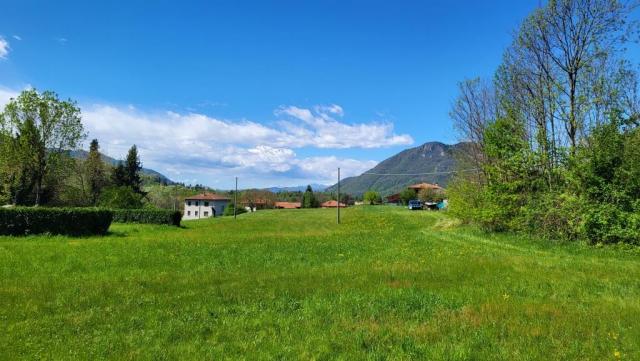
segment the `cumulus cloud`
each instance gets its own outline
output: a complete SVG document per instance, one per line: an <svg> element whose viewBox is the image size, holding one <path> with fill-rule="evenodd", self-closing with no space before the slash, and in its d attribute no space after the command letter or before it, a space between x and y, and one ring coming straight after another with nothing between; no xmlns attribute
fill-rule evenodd
<svg viewBox="0 0 640 361"><path fill-rule="evenodd" d="M0 36L0 59L6 59L8 56L10 49L9 43L8 42L4 37Z"/></svg>
<svg viewBox="0 0 640 361"><path fill-rule="evenodd" d="M409 136L393 134L393 124L365 123L351 125L336 119L344 116L344 110L338 105L318 106L308 109L291 106L278 108L275 113L281 120L269 125L248 120L232 121L195 113L157 112L139 110L132 106L117 106L101 104L81 105L83 122L90 139L98 138L103 152L115 158L123 158L132 143L137 145L145 166L162 172L174 180L229 188L235 175L241 177L243 187L263 187L273 185L289 186L311 183L333 184L336 178L337 168L341 166L344 177L357 175L375 166L377 161L327 156L298 156L297 151L303 149L305 154L313 154L312 148L371 148L410 144L414 141ZM0 87L0 105L4 105L10 98L18 95L17 91Z"/></svg>
<svg viewBox="0 0 640 361"><path fill-rule="evenodd" d="M299 157L294 149L313 147L327 147L326 135L322 135L330 125L326 123L317 123L313 112L298 108L289 109L302 117L307 117L308 125L271 127L256 122L223 120L200 114L181 114L173 112L141 112L132 107L118 107L106 105L95 105L83 108L83 119L91 138L99 138L104 152L116 157L123 157L129 147L135 143L147 165L158 168L177 180L195 180L208 184L215 184L214 179L234 174L253 181L255 186L264 186L269 182L285 185L294 185L307 182L334 183L337 166L344 168L344 176L356 175L375 166L376 162L371 160L344 159L332 156L324 157ZM382 139L378 146L384 146L391 143ZM388 135L384 132L377 132L383 139ZM339 144L341 149L347 147L346 141ZM333 121L332 125L341 127L341 123ZM350 147L358 147L360 143L353 143ZM339 108L334 108L335 115Z"/></svg>
<svg viewBox="0 0 640 361"><path fill-rule="evenodd" d="M404 145L409 145L413 143L412 137L408 135L398 135L393 133L393 123L365 123L349 124L336 120L335 116L342 117L344 113L342 107L335 105L329 106L317 106L313 110L291 106L281 107L274 113L278 116L285 118L278 123L289 133L295 136L294 144L301 144L322 148L342 149L349 148L375 148Z"/></svg>

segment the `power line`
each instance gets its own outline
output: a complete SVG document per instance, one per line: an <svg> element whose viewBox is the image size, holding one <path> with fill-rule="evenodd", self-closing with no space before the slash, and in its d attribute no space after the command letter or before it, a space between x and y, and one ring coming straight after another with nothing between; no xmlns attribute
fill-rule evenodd
<svg viewBox="0 0 640 361"><path fill-rule="evenodd" d="M443 172L439 172L417 173L378 173L368 172L362 173L362 175L366 175L389 176L413 176L430 175L453 174L453 173L470 172L479 171L479 169L468 169L464 170L452 171Z"/></svg>

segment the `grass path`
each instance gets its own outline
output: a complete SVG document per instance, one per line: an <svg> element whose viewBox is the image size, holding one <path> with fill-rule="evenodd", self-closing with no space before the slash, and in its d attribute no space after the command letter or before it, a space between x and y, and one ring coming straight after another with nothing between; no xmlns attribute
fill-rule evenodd
<svg viewBox="0 0 640 361"><path fill-rule="evenodd" d="M637 249L605 248L537 242L507 235L489 235L458 225L446 215L387 207L364 207L344 210L344 223L337 228L332 210L265 211L233 218L186 222L184 228L116 224L108 237L70 238L56 236L0 237L0 359L217 359L434 359L457 360L640 360L640 253Z"/></svg>

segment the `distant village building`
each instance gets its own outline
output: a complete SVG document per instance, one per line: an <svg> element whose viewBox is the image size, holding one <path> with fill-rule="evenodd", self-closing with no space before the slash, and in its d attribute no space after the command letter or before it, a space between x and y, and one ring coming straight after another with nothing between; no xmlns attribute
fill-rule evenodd
<svg viewBox="0 0 640 361"><path fill-rule="evenodd" d="M437 184L423 183L418 183L420 184L415 184L407 187L410 189L415 190L417 194L419 191L424 189L428 190L441 191L444 189L441 187L436 183Z"/></svg>
<svg viewBox="0 0 640 361"><path fill-rule="evenodd" d="M198 195L185 198L183 218L185 220L189 220L221 216L231 199L221 195L210 193L204 193Z"/></svg>
<svg viewBox="0 0 640 361"><path fill-rule="evenodd" d="M301 203L299 202L275 202L274 206L275 206L276 209L297 209L301 208Z"/></svg>
<svg viewBox="0 0 640 361"><path fill-rule="evenodd" d="M436 182L436 184L426 183L421 183L417 184L411 185L406 188L415 191L416 197L421 190L428 190L432 191L436 193L444 193L444 188L440 187ZM399 193L393 194L386 197L385 198L386 203L391 204L401 204L402 200Z"/></svg>
<svg viewBox="0 0 640 361"><path fill-rule="evenodd" d="M321 207L324 208L337 208L338 206L338 202L335 200L331 200L321 204ZM340 208L348 207L347 206L347 205L343 203L340 203Z"/></svg>
<svg viewBox="0 0 640 361"><path fill-rule="evenodd" d="M269 208L269 205L273 203L266 199L255 199L253 200L244 200L241 202L241 206L245 208L248 212L254 212L258 210L261 210Z"/></svg>

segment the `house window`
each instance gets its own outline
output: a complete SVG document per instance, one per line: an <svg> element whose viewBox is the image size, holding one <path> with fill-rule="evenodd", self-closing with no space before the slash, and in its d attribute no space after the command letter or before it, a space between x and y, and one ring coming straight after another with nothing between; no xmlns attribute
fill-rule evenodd
<svg viewBox="0 0 640 361"><path fill-rule="evenodd" d="M204 202L204 206L207 207L209 206L209 202Z"/></svg>
<svg viewBox="0 0 640 361"><path fill-rule="evenodd" d="M195 216L198 216L198 211L196 211L194 212Z"/></svg>
<svg viewBox="0 0 640 361"><path fill-rule="evenodd" d="M204 217L208 217L209 214L206 210L204 213Z"/></svg>
<svg viewBox="0 0 640 361"><path fill-rule="evenodd" d="M187 211L187 215L190 216L191 215L191 211Z"/></svg>
<svg viewBox="0 0 640 361"><path fill-rule="evenodd" d="M188 201L187 204L189 206L191 206L191 201Z"/></svg>

